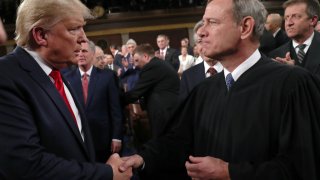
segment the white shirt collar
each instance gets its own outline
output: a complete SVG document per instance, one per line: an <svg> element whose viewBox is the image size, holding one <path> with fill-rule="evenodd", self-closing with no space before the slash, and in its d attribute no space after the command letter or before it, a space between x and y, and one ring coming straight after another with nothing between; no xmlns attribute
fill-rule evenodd
<svg viewBox="0 0 320 180"><path fill-rule="evenodd" d="M311 36L304 42L301 44L305 44L306 46L304 49L305 54L308 50L312 42L314 35L314 31ZM299 44L293 40L292 39L292 44L296 51L296 53L297 53L299 49L297 47Z"/></svg>
<svg viewBox="0 0 320 180"><path fill-rule="evenodd" d="M231 73L234 80L235 81L245 72L250 68L256 63L258 62L258 61L261 57L261 55L258 49L254 51L254 52L248 59L243 62L232 72ZM225 79L230 72L225 68L224 67L224 71Z"/></svg>
<svg viewBox="0 0 320 180"><path fill-rule="evenodd" d="M168 48L168 47L163 48L165 49L160 49L160 52L163 52L163 54L166 54L166 52Z"/></svg>
<svg viewBox="0 0 320 180"><path fill-rule="evenodd" d="M51 74L52 68L45 63L45 62L39 55L36 51L29 50L25 48L23 49L31 56L32 56L42 69L46 74L47 75L49 76L50 72Z"/></svg>
<svg viewBox="0 0 320 180"><path fill-rule="evenodd" d="M218 73L222 71L223 69L223 67L221 63L219 62L217 62L213 67ZM207 73L208 70L211 66L205 61L204 62L203 60L204 64L205 73Z"/></svg>
<svg viewBox="0 0 320 180"><path fill-rule="evenodd" d="M274 37L278 34L281 29L282 28L278 28L273 34L273 38Z"/></svg>
<svg viewBox="0 0 320 180"><path fill-rule="evenodd" d="M79 67L79 69L81 77L84 75L85 72L90 78L92 70L93 69L93 65L92 65L87 72L82 71Z"/></svg>

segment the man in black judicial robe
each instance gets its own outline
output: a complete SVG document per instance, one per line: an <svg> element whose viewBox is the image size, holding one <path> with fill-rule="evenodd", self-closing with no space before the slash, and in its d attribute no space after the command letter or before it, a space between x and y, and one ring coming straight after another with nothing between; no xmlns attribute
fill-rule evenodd
<svg viewBox="0 0 320 180"><path fill-rule="evenodd" d="M241 179L245 180L256 179L260 180L289 179L301 179L316 180L320 178L320 110L320 81L307 71L299 67L285 65L272 61L258 51L259 39L262 33L266 11L262 3L257 0L210 0L207 5L203 20L204 24L199 30L202 45L206 56L220 60L224 67L224 71L206 80L197 86L177 112L177 120L166 135L146 144L145 149L137 154L126 158L126 162L119 169L124 170L128 167L139 167L148 172L161 173L157 171L161 166L180 167L185 163L188 175L194 179ZM220 38L217 34L225 32L228 28L230 36ZM233 17L244 17L237 20ZM251 14L245 11L250 10Z"/></svg>

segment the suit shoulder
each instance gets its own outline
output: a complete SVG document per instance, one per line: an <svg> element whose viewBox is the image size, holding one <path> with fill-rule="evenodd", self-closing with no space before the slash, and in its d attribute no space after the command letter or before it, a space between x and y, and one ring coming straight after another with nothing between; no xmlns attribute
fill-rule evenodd
<svg viewBox="0 0 320 180"><path fill-rule="evenodd" d="M116 74L113 70L107 69L102 69L96 68L97 70L96 69L97 73L97 74L101 74L101 75L109 77L112 76L116 75Z"/></svg>
<svg viewBox="0 0 320 180"><path fill-rule="evenodd" d="M268 54L269 57L274 58L279 56L284 57L285 54L289 51L290 51L290 49L291 41L288 42L275 49Z"/></svg>
<svg viewBox="0 0 320 180"><path fill-rule="evenodd" d="M18 60L15 56L15 55L11 53L2 57L0 57L0 68L2 73L7 72L13 73L11 72L14 71L14 69L17 69L18 65Z"/></svg>

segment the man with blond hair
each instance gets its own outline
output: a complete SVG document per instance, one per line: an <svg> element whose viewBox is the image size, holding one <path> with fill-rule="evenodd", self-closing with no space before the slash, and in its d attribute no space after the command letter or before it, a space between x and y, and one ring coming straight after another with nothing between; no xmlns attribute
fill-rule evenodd
<svg viewBox="0 0 320 180"><path fill-rule="evenodd" d="M16 38L17 48L10 54L1 58L0 63L1 78L0 87L0 179L67 179L71 180L82 179L129 179L132 173L130 169L124 173L119 173L118 166L122 161L117 154L112 155L106 163L95 163L93 144L84 111L71 87L60 74L59 69L64 67L75 59L75 52L81 49L81 43L87 40L83 28L85 20L92 17L89 10L78 0L24 0L20 5L17 12L16 29Z"/></svg>

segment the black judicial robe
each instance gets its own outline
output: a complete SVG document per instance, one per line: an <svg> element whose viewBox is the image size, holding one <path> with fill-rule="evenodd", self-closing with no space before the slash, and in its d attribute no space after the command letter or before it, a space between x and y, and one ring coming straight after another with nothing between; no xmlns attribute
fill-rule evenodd
<svg viewBox="0 0 320 180"><path fill-rule="evenodd" d="M232 180L241 179L245 180L254 179L301 179L316 180L320 178L320 82L304 69L281 64L263 57L253 66L240 76L228 93L223 72L218 74L212 78L207 79L194 89L178 113L179 120L173 131L163 137L148 143L140 154L144 158L146 171L158 170L160 165L182 167L189 153L195 156L211 156L229 162L229 172Z"/></svg>

